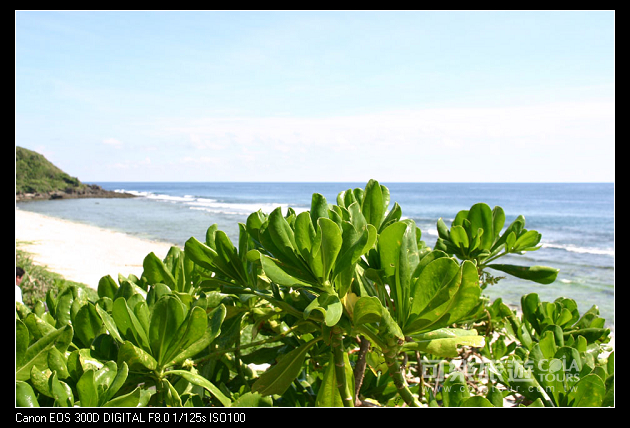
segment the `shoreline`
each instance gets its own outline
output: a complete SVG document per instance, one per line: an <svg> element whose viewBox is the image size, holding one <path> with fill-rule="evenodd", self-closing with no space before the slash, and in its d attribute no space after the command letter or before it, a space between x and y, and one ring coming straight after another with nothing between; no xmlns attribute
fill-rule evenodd
<svg viewBox="0 0 630 428"><path fill-rule="evenodd" d="M173 244L139 238L120 232L22 210L15 208L15 231L16 249L20 241L20 249L30 253L35 264L45 266L51 271L62 275L65 279L85 284L91 288L97 289L99 280L104 276L110 275L117 282L119 273L125 276L133 274L139 277L143 271L143 260L152 251L160 260L164 258Z"/></svg>

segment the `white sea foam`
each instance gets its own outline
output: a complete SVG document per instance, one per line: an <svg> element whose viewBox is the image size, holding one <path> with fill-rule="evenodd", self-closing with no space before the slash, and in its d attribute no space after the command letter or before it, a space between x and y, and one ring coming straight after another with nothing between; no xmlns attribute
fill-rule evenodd
<svg viewBox="0 0 630 428"><path fill-rule="evenodd" d="M183 204L194 210L198 210L216 214L233 215L248 215L259 210L265 213L269 213L279 207L281 208L285 215L289 207L289 204L279 203L269 203L265 202L257 203L237 203L221 202L215 199L210 198L196 197L192 195L177 196L130 190L132 191L119 190L125 192L141 197L158 201ZM307 208L300 208L292 207L297 214L307 210Z"/></svg>
<svg viewBox="0 0 630 428"><path fill-rule="evenodd" d="M597 255L607 255L614 256L615 254L614 249L606 249L590 247L581 247L569 244L567 245L544 243L541 245L545 248L551 248L563 250L571 252L580 253L592 254Z"/></svg>
<svg viewBox="0 0 630 428"><path fill-rule="evenodd" d="M427 234L434 236L439 236L438 232L436 228L435 229L431 228L431 229L426 230Z"/></svg>
<svg viewBox="0 0 630 428"><path fill-rule="evenodd" d="M215 213L237 215L248 215L259 210L265 213L269 213L279 207L281 208L283 213L286 214L289 207L289 204L277 203L233 203L219 202L214 200L198 198L200 199L184 203L192 209L200 210ZM306 208L298 208L292 207L296 213L299 213L306 210Z"/></svg>

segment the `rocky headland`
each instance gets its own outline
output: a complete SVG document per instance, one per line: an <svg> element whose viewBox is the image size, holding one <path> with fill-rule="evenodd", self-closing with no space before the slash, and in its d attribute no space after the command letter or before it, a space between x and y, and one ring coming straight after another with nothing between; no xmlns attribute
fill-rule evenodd
<svg viewBox="0 0 630 428"><path fill-rule="evenodd" d="M64 172L50 162L42 154L20 147L16 147L16 202L56 199L97 198L125 198L136 197L131 194L106 190L96 184L86 184Z"/></svg>

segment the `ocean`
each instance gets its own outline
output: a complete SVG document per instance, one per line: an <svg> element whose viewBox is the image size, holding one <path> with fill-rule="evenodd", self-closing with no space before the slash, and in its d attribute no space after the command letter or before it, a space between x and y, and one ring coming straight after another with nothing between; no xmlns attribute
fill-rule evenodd
<svg viewBox="0 0 630 428"><path fill-rule="evenodd" d="M474 203L485 202L491 207L500 205L506 213L506 226L520 214L526 218L526 228L539 231L542 235L542 248L524 255L503 257L499 262L527 265L547 265L561 270L554 284L542 285L508 276L483 292L493 300L500 297L507 303L520 306L521 295L536 292L544 301L552 301L559 297L568 297L576 300L581 313L596 304L610 327L614 329L614 183L381 183L390 189L390 208L397 201L401 207L403 217L413 219L422 232L422 239L432 248L437 238L436 222L440 217L449 225L459 210L469 209ZM208 227L216 223L236 244L239 222L244 223L249 214L260 209L267 214L280 205L285 213L290 205L297 213L309 209L312 193L322 193L330 203L336 203L336 196L340 191L358 187L364 188L365 183L254 183L238 182L226 183L180 182L97 182L103 189L129 192L139 197L128 199L78 199L39 201L17 203L16 208L124 232L139 237L168 242L181 246L193 235L203 242Z"/></svg>

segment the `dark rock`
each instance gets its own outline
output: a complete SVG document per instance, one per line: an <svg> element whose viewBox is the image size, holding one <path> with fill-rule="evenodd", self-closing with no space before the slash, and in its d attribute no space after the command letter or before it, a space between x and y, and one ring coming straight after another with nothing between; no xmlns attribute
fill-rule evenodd
<svg viewBox="0 0 630 428"><path fill-rule="evenodd" d="M82 187L69 187L61 191L57 191L42 193L16 193L16 202L43 200L69 199L86 198L130 198L136 196L131 194L111 191L102 189L99 185L90 184Z"/></svg>

